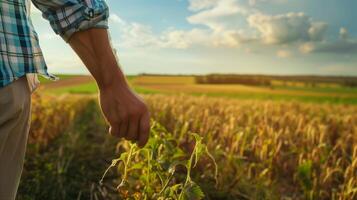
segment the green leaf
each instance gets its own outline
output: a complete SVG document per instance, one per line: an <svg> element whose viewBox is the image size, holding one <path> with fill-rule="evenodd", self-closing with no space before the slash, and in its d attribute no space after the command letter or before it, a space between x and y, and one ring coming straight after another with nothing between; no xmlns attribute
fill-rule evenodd
<svg viewBox="0 0 357 200"><path fill-rule="evenodd" d="M196 144L195 143L194 155L195 153L195 158L193 167L195 167L197 164L199 160L199 159L201 156L205 151L206 147L202 142L202 137L196 133L191 133L192 136L194 136Z"/></svg>
<svg viewBox="0 0 357 200"><path fill-rule="evenodd" d="M188 183L184 189L184 194L183 199L186 200L198 200L203 199L205 195L204 194L201 189L196 183L192 182Z"/></svg>
<svg viewBox="0 0 357 200"><path fill-rule="evenodd" d="M300 181L305 190L311 190L312 188L312 162L313 161L309 160L299 165L298 170L298 178Z"/></svg>
<svg viewBox="0 0 357 200"><path fill-rule="evenodd" d="M119 162L122 160L122 157L121 157L117 159L113 159L111 165L107 168L102 176L101 181L100 179L100 184L103 184L103 181L106 175L112 167L115 167L118 163Z"/></svg>

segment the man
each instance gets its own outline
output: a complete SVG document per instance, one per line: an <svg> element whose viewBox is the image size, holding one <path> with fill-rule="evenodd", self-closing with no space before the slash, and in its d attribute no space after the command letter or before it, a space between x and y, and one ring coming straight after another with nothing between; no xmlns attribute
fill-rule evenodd
<svg viewBox="0 0 357 200"><path fill-rule="evenodd" d="M103 0L32 0L33 4L43 13L43 17L49 21L54 31L68 42L81 59L95 79L100 90L99 99L103 114L110 126L109 132L113 135L137 142L141 147L145 145L148 139L150 126L148 109L144 103L129 87L121 70L111 47L107 31L107 21L109 14L108 7ZM30 4L29 0L0 0L0 200L11 200L15 198L22 170L29 128L30 110L30 96L37 84L36 74L41 74L52 79L56 78L47 72L47 68L41 51L39 47L38 38L33 28L29 14Z"/></svg>

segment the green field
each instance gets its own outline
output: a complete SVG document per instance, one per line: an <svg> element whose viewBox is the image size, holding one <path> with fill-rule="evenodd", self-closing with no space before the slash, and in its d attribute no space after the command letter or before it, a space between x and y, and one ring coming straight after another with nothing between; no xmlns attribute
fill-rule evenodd
<svg viewBox="0 0 357 200"><path fill-rule="evenodd" d="M345 87L333 84L322 84L312 87L297 82L284 85L276 83L271 86L248 86L237 84L196 84L193 76L131 76L127 79L132 86L138 93L147 94L164 94L168 95L179 94L188 94L196 96L221 97L244 99L277 100L298 101L324 103L334 103L357 104L357 88ZM68 85L61 87L46 89L46 85L51 82L42 79L40 80L43 83L46 93L59 94L69 93L72 94L93 94L98 92L96 84L94 81L90 81L78 84ZM59 75L61 80L69 80L77 76L73 75Z"/></svg>

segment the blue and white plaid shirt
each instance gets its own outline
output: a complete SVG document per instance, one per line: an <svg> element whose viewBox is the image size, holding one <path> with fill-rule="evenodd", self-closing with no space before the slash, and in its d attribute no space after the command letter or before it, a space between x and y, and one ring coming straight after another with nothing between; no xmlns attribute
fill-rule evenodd
<svg viewBox="0 0 357 200"><path fill-rule="evenodd" d="M3 87L23 76L27 74L41 74L50 79L57 78L47 72L47 66L40 48L37 34L34 29L29 14L30 4L30 0L0 0L0 87ZM107 21L109 14L108 7L104 0L32 0L32 3L43 13L43 17L49 21L55 33L59 35L67 42L75 32L92 28L108 28Z"/></svg>

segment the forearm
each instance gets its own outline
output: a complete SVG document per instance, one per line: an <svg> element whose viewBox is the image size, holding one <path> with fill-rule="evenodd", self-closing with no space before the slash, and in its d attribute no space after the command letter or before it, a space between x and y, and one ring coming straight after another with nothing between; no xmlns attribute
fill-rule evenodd
<svg viewBox="0 0 357 200"><path fill-rule="evenodd" d="M105 29L89 29L89 30L77 32L70 38L69 43L74 50L81 59L95 79L100 89L102 89L113 85L122 86L127 86L125 79L115 55L111 46L107 30Z"/></svg>
<svg viewBox="0 0 357 200"><path fill-rule="evenodd" d="M91 29L75 33L70 39L69 43L81 59L96 80L100 90L99 97L99 101L103 114L110 126L110 134L120 137L123 137L129 140L138 142L139 146L143 147L148 141L150 126L150 115L146 105L128 86L126 82L125 77L119 67L119 65L110 43L108 34L106 29Z"/></svg>

